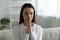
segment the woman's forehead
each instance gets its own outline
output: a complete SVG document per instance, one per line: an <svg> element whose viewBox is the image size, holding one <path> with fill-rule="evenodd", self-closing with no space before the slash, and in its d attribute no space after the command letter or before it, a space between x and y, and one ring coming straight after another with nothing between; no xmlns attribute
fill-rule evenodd
<svg viewBox="0 0 60 40"><path fill-rule="evenodd" d="M27 7L26 9L25 7L23 11L28 12L34 12L33 8L31 8Z"/></svg>

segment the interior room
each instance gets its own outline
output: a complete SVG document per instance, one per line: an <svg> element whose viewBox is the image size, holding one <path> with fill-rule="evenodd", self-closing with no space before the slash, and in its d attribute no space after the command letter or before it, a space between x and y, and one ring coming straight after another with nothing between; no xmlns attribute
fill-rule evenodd
<svg viewBox="0 0 60 40"><path fill-rule="evenodd" d="M14 40L14 38L12 33L13 32L13 28L18 26L19 23L19 17L20 15L19 14L20 14L20 10L21 10L21 8L24 3L31 3L34 7L35 8L35 11L36 11L35 18L36 19L35 22L36 22L36 24L40 25L43 28L43 36L42 36L42 40L60 40L60 0L0 0L0 40ZM6 22L4 22L5 24L2 24L1 20L4 19L4 21L5 21L5 19L7 19L8 22L6 23ZM4 18L6 18L4 19Z"/></svg>

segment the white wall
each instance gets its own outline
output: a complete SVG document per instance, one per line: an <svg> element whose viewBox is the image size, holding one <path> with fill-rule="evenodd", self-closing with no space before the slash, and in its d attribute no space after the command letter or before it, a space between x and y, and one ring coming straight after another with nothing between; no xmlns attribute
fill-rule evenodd
<svg viewBox="0 0 60 40"><path fill-rule="evenodd" d="M10 7L9 9L10 5L10 0L0 0L0 19L2 18L6 18L4 17L9 18L10 18ZM10 28L10 24L7 24L6 27L9 28ZM1 27L1 23L0 25Z"/></svg>
<svg viewBox="0 0 60 40"><path fill-rule="evenodd" d="M10 14L9 9L9 2L11 1L7 0L0 0L0 19L4 17L8 17L7 16L9 17L9 12Z"/></svg>

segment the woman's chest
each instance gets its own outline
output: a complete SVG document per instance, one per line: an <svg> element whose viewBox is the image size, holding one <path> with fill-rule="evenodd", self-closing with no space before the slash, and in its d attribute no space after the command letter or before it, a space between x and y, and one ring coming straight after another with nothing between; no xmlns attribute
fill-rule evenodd
<svg viewBox="0 0 60 40"><path fill-rule="evenodd" d="M36 27L32 27L31 29L31 33L33 37L33 38L37 39L38 33L38 29ZM29 35L29 34L26 33L26 28L22 28L21 31L21 35L22 39L28 39Z"/></svg>

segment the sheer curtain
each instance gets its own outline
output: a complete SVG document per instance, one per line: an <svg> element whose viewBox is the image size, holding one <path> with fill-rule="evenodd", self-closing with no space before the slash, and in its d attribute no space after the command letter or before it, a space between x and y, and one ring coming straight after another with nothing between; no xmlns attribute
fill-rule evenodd
<svg viewBox="0 0 60 40"><path fill-rule="evenodd" d="M38 25L39 23L42 27L46 28L47 27L60 27L60 0L38 0L37 3L37 21L36 21Z"/></svg>
<svg viewBox="0 0 60 40"><path fill-rule="evenodd" d="M39 0L37 1L38 5L37 7L38 9L38 15L47 16L60 17L60 0Z"/></svg>

